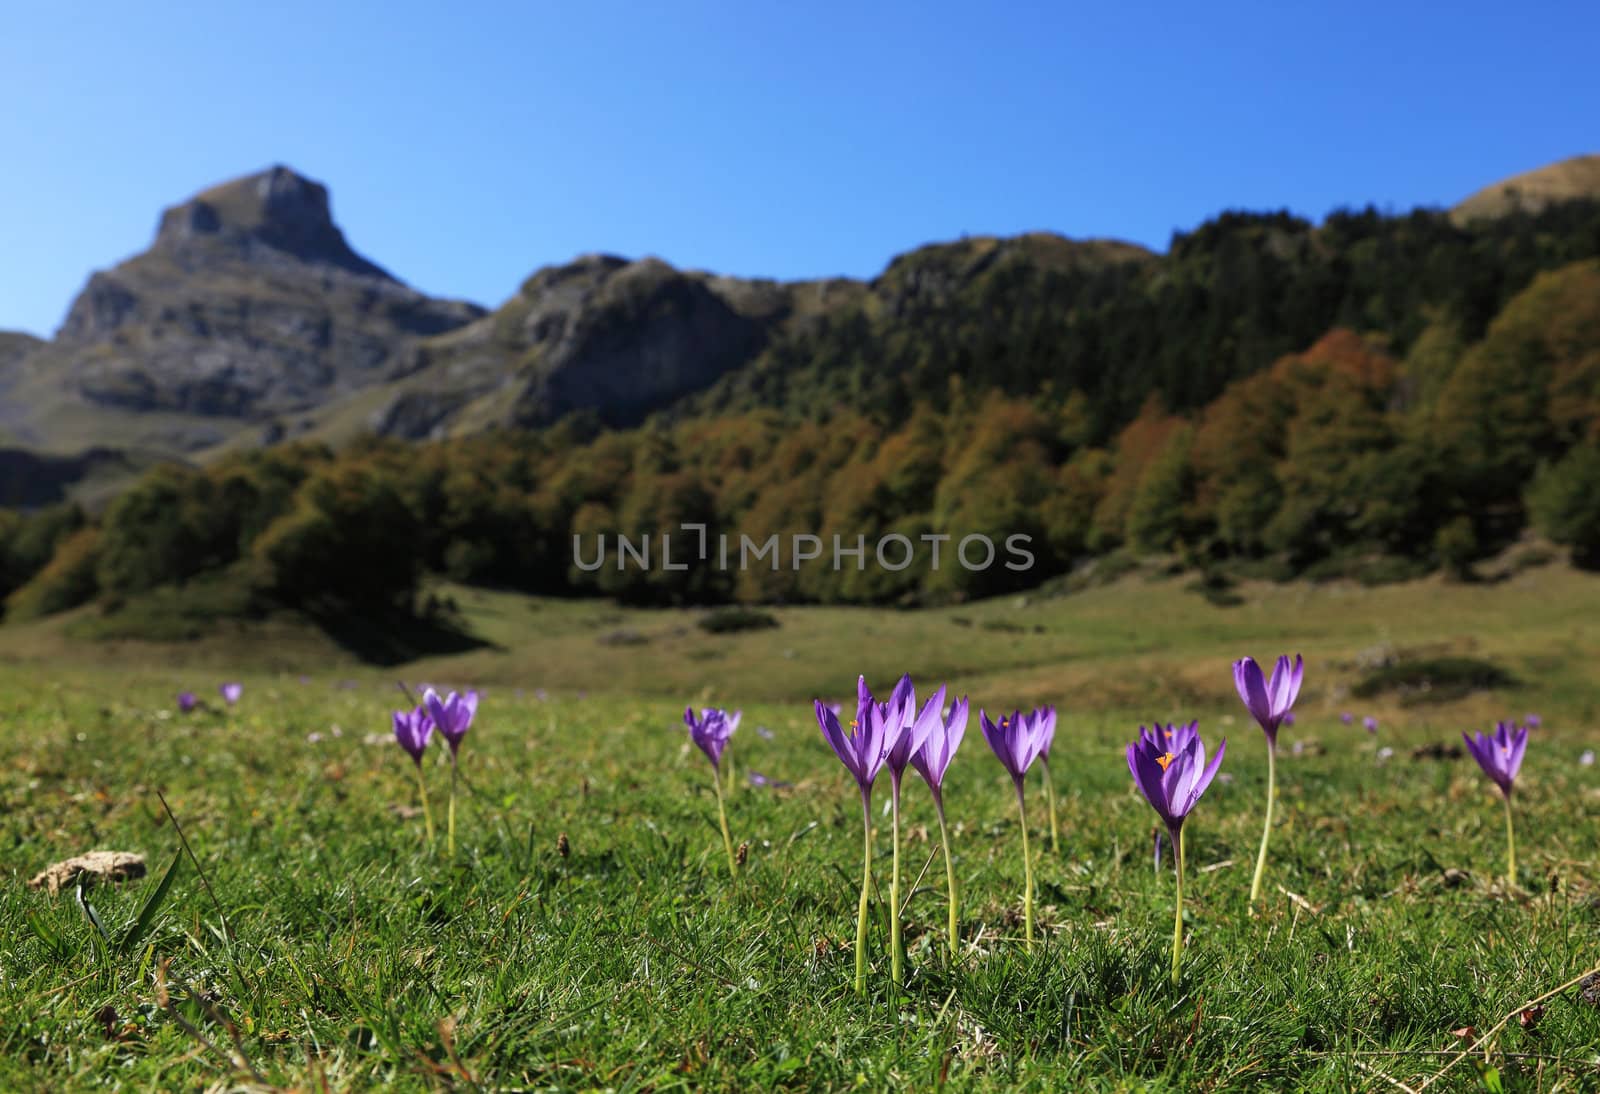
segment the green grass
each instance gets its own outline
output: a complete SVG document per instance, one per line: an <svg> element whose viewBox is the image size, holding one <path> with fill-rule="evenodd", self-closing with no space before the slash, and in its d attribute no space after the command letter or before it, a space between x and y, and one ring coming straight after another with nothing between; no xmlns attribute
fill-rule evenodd
<svg viewBox="0 0 1600 1094"><path fill-rule="evenodd" d="M455 589L465 618L490 647L404 667L405 680L488 686L464 749L458 861L422 845L411 767L388 733L397 672L365 669L325 638L280 622L185 644L74 643L68 621L0 629L0 837L9 876L0 887L0 1090L297 1088L306 1089L929 1089L1394 1089L1378 1073L1417 1089L1462 1047L1452 1029L1487 1030L1521 1004L1600 963L1600 769L1575 762L1595 737L1600 581L1548 566L1496 586L1240 586L1244 605L1216 608L1172 581L1133 580L1057 600L1006 600L923 614L786 608L775 630L710 636L685 612L648 613ZM1050 698L1064 711L1054 758L1064 841L1052 856L1037 772L1029 783L1042 945L1021 947L1022 846L1010 786L973 723L946 785L962 905L962 960L945 957L943 865L934 857L907 905L907 996L887 991L888 818L875 816L880 896L873 905L871 996L852 993L861 821L853 785L820 740L805 699L848 695L858 666L883 688L903 666L992 708ZM1183 982L1168 984L1173 877L1150 860L1154 814L1133 790L1120 749L1142 719L1199 716L1208 743L1230 738L1223 772L1190 821ZM1266 906L1252 919L1245 906L1265 787L1265 743L1231 697L1230 659L1290 649L1308 654L1298 725L1284 731ZM1600 1010L1565 991L1530 1030L1513 1018L1486 1056L1505 1090L1595 1089L1600 1082ZM1426 707L1375 706L1345 695L1382 644L1423 656L1466 655L1506 667L1518 685ZM1519 891L1506 890L1500 805L1469 758L1413 758L1411 750L1531 709L1542 713L1517 795ZM751 844L745 872L729 882L707 764L681 731L682 706L714 699L746 711L728 755L739 776L728 806L734 840ZM52 899L23 883L50 862L94 847L144 852L150 877L88 893L109 943L68 891ZM186 860L137 945L122 945L180 845L155 791L177 814L216 900ZM913 880L934 853L938 828L924 787L908 781L906 858ZM1483 1090L1482 1053L1454 1065L1430 1090ZM245 699L229 713L214 696L223 673L244 679ZM171 699L185 685L210 698L210 708L184 718ZM1338 722L1345 707L1382 718L1377 739ZM440 820L448 770L430 761L426 771ZM612 648L597 640L626 628L646 643ZM750 787L751 769L790 786Z"/></svg>

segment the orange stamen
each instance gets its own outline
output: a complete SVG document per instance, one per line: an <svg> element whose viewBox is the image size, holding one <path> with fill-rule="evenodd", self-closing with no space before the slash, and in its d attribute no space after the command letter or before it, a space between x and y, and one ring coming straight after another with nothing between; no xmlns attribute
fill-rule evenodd
<svg viewBox="0 0 1600 1094"><path fill-rule="evenodd" d="M1156 762L1160 765L1164 772L1170 764L1175 758L1174 753L1168 752L1163 755L1156 758Z"/></svg>

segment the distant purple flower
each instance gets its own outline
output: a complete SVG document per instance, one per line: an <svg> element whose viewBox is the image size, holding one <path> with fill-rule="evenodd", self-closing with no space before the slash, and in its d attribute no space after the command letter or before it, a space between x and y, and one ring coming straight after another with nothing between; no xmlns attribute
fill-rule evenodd
<svg viewBox="0 0 1600 1094"><path fill-rule="evenodd" d="M1501 721L1493 734L1462 735L1473 757L1484 771L1496 784L1507 799L1511 797L1514 781L1519 771L1528 740L1528 729L1524 727L1512 727Z"/></svg>
<svg viewBox="0 0 1600 1094"><path fill-rule="evenodd" d="M402 749L420 766L428 742L435 725L424 707L420 706L411 711L395 711L392 716L395 738Z"/></svg>
<svg viewBox="0 0 1600 1094"><path fill-rule="evenodd" d="M769 727L758 725L755 730L756 734L763 739L767 740L771 740L775 739L776 735Z"/></svg>
<svg viewBox="0 0 1600 1094"><path fill-rule="evenodd" d="M1057 716L1055 708L1047 705L1032 712L1030 716L1033 722L1033 731L1040 741L1039 758L1048 765L1057 725Z"/></svg>
<svg viewBox="0 0 1600 1094"><path fill-rule="evenodd" d="M1376 755L1377 762L1381 764L1394 756L1394 749L1388 746L1379 749Z"/></svg>
<svg viewBox="0 0 1600 1094"><path fill-rule="evenodd" d="M1341 722L1346 725L1349 725L1353 723L1354 717L1353 713L1348 711L1343 711L1340 716Z"/></svg>
<svg viewBox="0 0 1600 1094"><path fill-rule="evenodd" d="M1596 757L1594 750L1590 749L1580 754L1578 762L1581 766L1590 766L1594 765Z"/></svg>
<svg viewBox="0 0 1600 1094"><path fill-rule="evenodd" d="M751 770L748 775L748 779L751 785L757 787L769 787L775 789L780 789L792 787L792 782L773 779L761 773Z"/></svg>
<svg viewBox="0 0 1600 1094"><path fill-rule="evenodd" d="M1297 654L1291 667L1287 654L1279 657L1269 680L1265 679L1260 668L1252 658L1246 657L1233 663L1236 690L1247 709L1264 731L1269 741L1275 744L1278 731L1299 693L1303 674L1303 661Z"/></svg>
<svg viewBox="0 0 1600 1094"><path fill-rule="evenodd" d="M534 695L537 701L544 702L548 700L549 694L546 689L541 687L535 689Z"/></svg>
<svg viewBox="0 0 1600 1094"><path fill-rule="evenodd" d="M301 674L298 678L298 683L303 686L308 685L311 681L310 675Z"/></svg>
<svg viewBox="0 0 1600 1094"><path fill-rule="evenodd" d="M192 712L195 708L198 701L196 695L190 691L183 691L178 694L176 700L178 708L181 712L186 714Z"/></svg>
<svg viewBox="0 0 1600 1094"><path fill-rule="evenodd" d="M1529 713L1525 715L1523 724L1530 729L1536 729L1542 727L1542 719L1538 713Z"/></svg>
<svg viewBox="0 0 1600 1094"><path fill-rule="evenodd" d="M1283 717L1281 724L1286 727L1294 725L1296 716L1293 711L1288 711Z"/></svg>
<svg viewBox="0 0 1600 1094"><path fill-rule="evenodd" d="M463 695L451 690L443 700L433 688L429 687L423 693L423 704L434 726L444 738L450 749L452 760L456 758L461 742L471 726L478 704L478 693L470 690Z"/></svg>
<svg viewBox="0 0 1600 1094"><path fill-rule="evenodd" d="M692 708L685 708L684 721L689 730L692 742L705 754L715 770L719 772L721 756L732 734L737 728L742 713L737 711L731 713L715 708L705 708L697 719Z"/></svg>
<svg viewBox="0 0 1600 1094"><path fill-rule="evenodd" d="M1363 718L1363 726L1369 734L1376 734L1379 727L1379 723L1375 716L1368 715Z"/></svg>
<svg viewBox="0 0 1600 1094"><path fill-rule="evenodd" d="M1186 749L1191 741L1198 736L1198 721L1192 721L1186 724L1154 722L1150 728L1140 725L1138 744L1143 748L1157 754L1168 752L1178 753Z"/></svg>
<svg viewBox="0 0 1600 1094"><path fill-rule="evenodd" d="M307 734L307 743L315 744L320 743L324 738L322 733L317 731L313 731Z"/></svg>
<svg viewBox="0 0 1600 1094"><path fill-rule="evenodd" d="M235 682L230 682L220 685L219 692L229 707L235 705L242 696L242 684Z"/></svg>
<svg viewBox="0 0 1600 1094"><path fill-rule="evenodd" d="M1225 753L1226 741L1220 743L1216 754L1207 766L1204 746L1197 730L1197 722L1181 727L1158 727L1154 732L1141 726L1139 739L1126 748L1128 766L1136 784L1168 829L1175 844L1184 819L1214 778ZM1165 744L1169 738L1173 746Z"/></svg>

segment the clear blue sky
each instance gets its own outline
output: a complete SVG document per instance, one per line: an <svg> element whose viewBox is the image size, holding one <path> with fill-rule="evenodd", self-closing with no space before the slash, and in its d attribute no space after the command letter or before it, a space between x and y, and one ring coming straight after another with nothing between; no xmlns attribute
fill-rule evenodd
<svg viewBox="0 0 1600 1094"><path fill-rule="evenodd" d="M1339 205L1447 205L1497 178L1600 147L1600 3L1370 3L822 4L654 2L472 3L123 3L81 1L6 4L0 11L0 327L51 333L89 272L146 247L161 209L213 183L281 161L330 185L336 216L355 248L424 290L498 304L535 268L596 249L747 276L875 275L892 255L931 240L1036 229L1129 239L1154 247L1224 208L1288 208L1317 218Z"/></svg>

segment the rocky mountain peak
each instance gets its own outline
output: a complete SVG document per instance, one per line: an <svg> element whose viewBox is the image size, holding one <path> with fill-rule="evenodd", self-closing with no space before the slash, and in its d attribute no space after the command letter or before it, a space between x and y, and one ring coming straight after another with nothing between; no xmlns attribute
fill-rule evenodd
<svg viewBox="0 0 1600 1094"><path fill-rule="evenodd" d="M303 261L337 267L351 272L393 280L390 274L353 251L332 217L327 187L284 166L279 165L214 186L186 201L163 211L155 245L158 250L189 252L224 245L224 249L250 258L261 246Z"/></svg>

